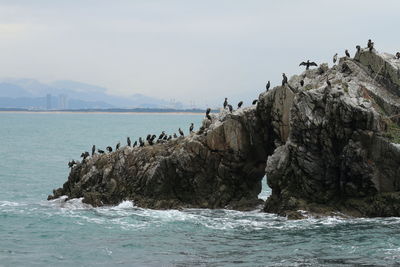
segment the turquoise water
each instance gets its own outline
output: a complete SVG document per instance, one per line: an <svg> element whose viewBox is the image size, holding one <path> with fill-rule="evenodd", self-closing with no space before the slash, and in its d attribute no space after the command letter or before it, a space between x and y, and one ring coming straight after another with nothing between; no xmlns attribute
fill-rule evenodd
<svg viewBox="0 0 400 267"><path fill-rule="evenodd" d="M85 150L89 151L94 143L102 149L109 145L115 146L118 141L124 143L128 135L133 140L148 133L173 132L180 127L187 132L191 121L199 128L202 116L197 115L143 115L121 114L22 114L0 113L0 266L107 266L116 265L139 266L328 266L380 265L384 266L400 264L400 218L370 219L311 218L299 221L289 221L285 218L256 211L246 212L223 210L204 210L198 209L159 211L137 208L130 202L124 202L115 207L92 208L76 200L65 203L61 200L46 201L47 195L65 182L68 174L67 161L77 157ZM264 182L261 197L266 198L270 192Z"/></svg>

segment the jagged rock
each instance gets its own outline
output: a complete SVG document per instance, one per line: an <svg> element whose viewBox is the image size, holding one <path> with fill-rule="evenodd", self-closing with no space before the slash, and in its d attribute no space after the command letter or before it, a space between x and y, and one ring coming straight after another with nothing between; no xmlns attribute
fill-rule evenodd
<svg viewBox="0 0 400 267"><path fill-rule="evenodd" d="M338 64L330 68L326 64L290 78L288 84L276 87L260 95L256 106L237 110L232 113L224 109L218 114L211 114L211 120L204 119L200 132L151 146L136 148L126 147L112 153L91 157L73 167L67 181L62 188L55 190L49 199L67 195L68 199L82 197L84 202L97 206L115 204L125 200L133 200L137 206L160 209L186 207L246 209L254 207L260 203L257 196L261 189L261 180L265 173L273 194L265 202L264 211L277 213L295 219L304 217L301 210L320 215L343 213L354 216L400 216L400 74L400 61L389 55L363 49L353 59L341 58ZM300 86L300 80L304 80L304 86ZM332 86L326 85L328 78Z"/></svg>
<svg viewBox="0 0 400 267"><path fill-rule="evenodd" d="M399 204L385 203L392 208L385 209L368 207L359 203L371 203L376 206L382 206L386 199L382 194L389 192L396 195L400 190L400 150L387 135L388 119L398 111L399 102L392 90L400 91L396 78L391 77L394 70L386 67L381 79L385 85L375 80L377 71L375 66L369 70L362 64L379 65L388 57L362 50L357 56L357 61L341 59L338 67L327 70L323 77L317 72L308 71L307 76L312 82L312 87L297 94L290 109L290 134L285 144L277 148L274 153L268 160L266 170L269 185L272 189L272 196L267 200L264 210L285 215L297 210L306 210L321 213L339 211L360 216L398 216ZM328 87L325 82L327 75L332 83L332 88ZM390 89L384 86L390 84ZM286 90L284 87L276 90Z"/></svg>
<svg viewBox="0 0 400 267"><path fill-rule="evenodd" d="M203 124L203 133L173 139L165 143L136 148L126 147L109 154L97 155L73 167L67 181L61 189L57 189L49 199L67 195L69 199L83 197L83 202L96 206L117 204L123 200L133 200L137 206L160 209L186 207L221 208L229 207L240 209L253 208L261 203L257 197L261 190L261 180L264 175L265 162L256 159L266 157L265 153L262 148L262 140L257 139L257 135L250 135L259 129L254 106L231 113L222 113L210 123L206 118Z"/></svg>

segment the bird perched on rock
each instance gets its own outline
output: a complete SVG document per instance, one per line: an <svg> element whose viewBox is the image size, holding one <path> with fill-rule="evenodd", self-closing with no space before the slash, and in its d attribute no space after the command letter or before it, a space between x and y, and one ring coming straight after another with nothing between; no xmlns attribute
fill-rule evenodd
<svg viewBox="0 0 400 267"><path fill-rule="evenodd" d="M238 104L238 109L241 108L242 104L243 106L243 101L240 101Z"/></svg>
<svg viewBox="0 0 400 267"><path fill-rule="evenodd" d="M131 145L131 142L130 137L127 137L127 144L130 148Z"/></svg>
<svg viewBox="0 0 400 267"><path fill-rule="evenodd" d="M172 136L170 134L167 139L167 141L171 140L172 138Z"/></svg>
<svg viewBox="0 0 400 267"><path fill-rule="evenodd" d="M257 104L258 100L256 98L254 101L253 99L252 105L253 105Z"/></svg>
<svg viewBox="0 0 400 267"><path fill-rule="evenodd" d="M119 141L116 145L116 149L117 151L120 147L120 143Z"/></svg>
<svg viewBox="0 0 400 267"><path fill-rule="evenodd" d="M154 143L152 139L150 138L148 139L147 140L149 145L153 145Z"/></svg>
<svg viewBox="0 0 400 267"><path fill-rule="evenodd" d="M223 105L224 109L225 109L228 104L227 98L225 98Z"/></svg>
<svg viewBox="0 0 400 267"><path fill-rule="evenodd" d="M331 83L328 78L327 76L326 82L328 86L328 88L331 88Z"/></svg>
<svg viewBox="0 0 400 267"><path fill-rule="evenodd" d="M168 138L168 136L166 135L164 135L163 139L165 142Z"/></svg>
<svg viewBox="0 0 400 267"><path fill-rule="evenodd" d="M338 54L336 53L333 57L333 63L335 64L337 60Z"/></svg>
<svg viewBox="0 0 400 267"><path fill-rule="evenodd" d="M360 45L357 45L356 47L357 53L360 53L361 49Z"/></svg>
<svg viewBox="0 0 400 267"><path fill-rule="evenodd" d="M288 79L286 75L285 74L284 72L282 75L283 76L282 85L283 86L288 83Z"/></svg>
<svg viewBox="0 0 400 267"><path fill-rule="evenodd" d="M369 39L367 45L368 48L370 52L373 50L374 46L374 42L371 41L371 39Z"/></svg>
<svg viewBox="0 0 400 267"><path fill-rule="evenodd" d="M268 81L266 85L266 91L268 91L270 87L270 81Z"/></svg>
<svg viewBox="0 0 400 267"><path fill-rule="evenodd" d="M135 147L137 145L137 141L135 141L132 147Z"/></svg>
<svg viewBox="0 0 400 267"><path fill-rule="evenodd" d="M400 59L400 52L397 52L396 55L396 59Z"/></svg>
<svg viewBox="0 0 400 267"><path fill-rule="evenodd" d="M164 137L165 133L165 131L161 131L163 132L160 134L158 139L162 139Z"/></svg>
<svg viewBox="0 0 400 267"><path fill-rule="evenodd" d="M180 127L178 130L178 131L181 136L184 136L184 134L182 130L181 129Z"/></svg>
<svg viewBox="0 0 400 267"><path fill-rule="evenodd" d="M139 146L142 147L145 145L145 144L142 139L143 138L139 137Z"/></svg>
<svg viewBox="0 0 400 267"><path fill-rule="evenodd" d="M194 125L192 122L189 129L190 133L193 132L194 126Z"/></svg>
<svg viewBox="0 0 400 267"><path fill-rule="evenodd" d="M96 148L94 144L92 147L92 156L95 154L96 150Z"/></svg>
<svg viewBox="0 0 400 267"><path fill-rule="evenodd" d="M173 135L173 138L178 138L177 134L175 132Z"/></svg>
<svg viewBox="0 0 400 267"><path fill-rule="evenodd" d="M107 151L111 153L113 149L111 148L113 147L109 146L106 148Z"/></svg>
<svg viewBox="0 0 400 267"><path fill-rule="evenodd" d="M211 110L212 109L208 108L207 107L206 114L207 119L211 120L211 116L209 115L211 111Z"/></svg>
<svg viewBox="0 0 400 267"><path fill-rule="evenodd" d="M81 156L84 160L91 155L88 154L90 153L86 151L87 152L83 152L81 155Z"/></svg>
<svg viewBox="0 0 400 267"><path fill-rule="evenodd" d="M233 108L232 105L228 104L228 108L231 114L233 112Z"/></svg>
<svg viewBox="0 0 400 267"><path fill-rule="evenodd" d="M306 66L306 70L308 70L310 66L319 66L314 62L310 62L310 60L307 60L307 62L304 62L304 61L299 64L299 66Z"/></svg>
<svg viewBox="0 0 400 267"><path fill-rule="evenodd" d="M106 152L102 151L104 150L98 149L98 153L100 154L104 154Z"/></svg>
<svg viewBox="0 0 400 267"><path fill-rule="evenodd" d="M77 163L73 160L68 163L69 168L71 168Z"/></svg>
<svg viewBox="0 0 400 267"><path fill-rule="evenodd" d="M304 85L304 80L300 80L300 84L302 88Z"/></svg>
<svg viewBox="0 0 400 267"><path fill-rule="evenodd" d="M350 54L347 49L345 51L346 57L350 58Z"/></svg>

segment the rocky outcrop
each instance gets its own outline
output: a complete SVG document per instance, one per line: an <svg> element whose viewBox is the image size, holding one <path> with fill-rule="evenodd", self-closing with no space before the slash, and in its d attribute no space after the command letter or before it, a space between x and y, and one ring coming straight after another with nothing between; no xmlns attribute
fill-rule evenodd
<svg viewBox="0 0 400 267"><path fill-rule="evenodd" d="M133 200L137 206L152 208L174 208L185 207L251 209L260 203L257 197L261 189L261 180L265 173L273 194L267 199L263 210L300 219L303 210L317 214L328 214L339 212L356 216L400 216L400 114L400 61L387 54L380 54L376 51L360 50L353 59L343 58L331 68L326 64L292 77L287 85L276 87L260 95L257 106L238 110L231 113L225 110L212 115L212 120L205 119L199 132L163 143L136 148L126 147L112 153L94 156L73 167L66 183L54 192L50 199L65 195L69 198L83 197L84 201L95 206L119 203L123 200ZM304 80L304 86L300 86L300 80Z"/></svg>
<svg viewBox="0 0 400 267"><path fill-rule="evenodd" d="M394 91L400 92L397 77L393 77L396 66L387 62L385 57L374 52L362 51L356 56L356 60L342 59L338 65L324 71L320 69L307 71L300 76L293 77L289 84L298 84L299 79L304 78L305 82L304 88L299 88L290 110L290 134L285 144L276 148L275 152L268 159L266 171L269 185L272 189L272 195L267 201L263 210L291 216L299 210L305 210L316 213L328 214L338 211L358 216L399 216L400 202L392 202L393 199L399 199L400 183L400 148L393 141L398 142L399 128L396 122L400 102ZM327 76L333 86L329 87L326 82ZM374 66L383 64L388 66L381 68ZM383 83L376 81L378 75ZM288 90L281 87L274 90Z"/></svg>
<svg viewBox="0 0 400 267"><path fill-rule="evenodd" d="M186 137L181 137L162 143L133 148L127 146L110 154L96 155L73 167L67 181L62 188L55 190L50 199L65 195L71 198L78 198L83 197L83 201L94 206L116 204L124 200L133 200L136 205L143 207L160 209L185 207L222 208L228 207L238 209L253 208L261 203L257 197L261 190L261 180L264 175L265 161L266 156L262 146L263 141L255 133L260 126L255 111L255 106L230 113L224 111L217 115L212 115L212 121L205 119L201 130Z"/></svg>

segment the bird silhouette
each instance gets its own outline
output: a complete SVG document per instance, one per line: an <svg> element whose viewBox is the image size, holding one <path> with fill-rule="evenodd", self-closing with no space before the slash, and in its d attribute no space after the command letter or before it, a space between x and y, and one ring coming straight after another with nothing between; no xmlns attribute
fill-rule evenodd
<svg viewBox="0 0 400 267"><path fill-rule="evenodd" d="M310 66L319 66L314 62L310 62L310 60L307 60L307 62L304 62L304 61L299 64L299 66L306 66L306 70L308 70Z"/></svg>

